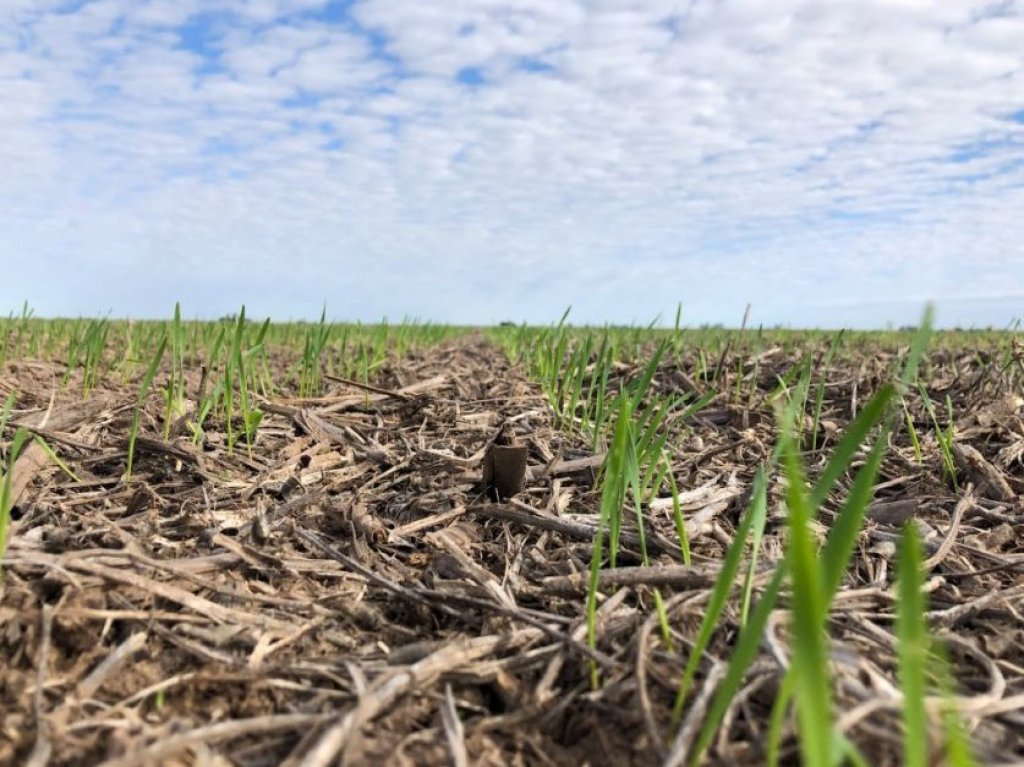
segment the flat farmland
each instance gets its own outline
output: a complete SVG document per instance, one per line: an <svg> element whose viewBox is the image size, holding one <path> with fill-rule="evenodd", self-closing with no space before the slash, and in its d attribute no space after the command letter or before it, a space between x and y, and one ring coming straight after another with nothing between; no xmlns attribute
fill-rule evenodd
<svg viewBox="0 0 1024 767"><path fill-rule="evenodd" d="M503 765L1022 764L1024 748L1024 348L1018 332L904 330L878 333L767 330L546 327L456 328L408 322L397 325L253 322L242 312L218 321L41 320L26 313L0 321L0 555L0 764L109 765Z"/></svg>

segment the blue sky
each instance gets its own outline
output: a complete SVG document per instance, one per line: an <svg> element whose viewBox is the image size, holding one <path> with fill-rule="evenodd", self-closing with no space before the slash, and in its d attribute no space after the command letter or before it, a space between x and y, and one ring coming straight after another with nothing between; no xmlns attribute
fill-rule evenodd
<svg viewBox="0 0 1024 767"><path fill-rule="evenodd" d="M553 321L571 304L576 322L648 322L658 314L670 322L680 301L686 322L736 324L749 302L753 324L868 327L914 322L931 299L943 325L1007 325L1024 312L1024 3L947 0L605 0L3 0L0 23L0 312L16 310L26 298L39 314L169 316L177 299L190 315L219 316L245 303L250 314L281 319L318 316L323 304L336 319L420 318L454 322Z"/></svg>

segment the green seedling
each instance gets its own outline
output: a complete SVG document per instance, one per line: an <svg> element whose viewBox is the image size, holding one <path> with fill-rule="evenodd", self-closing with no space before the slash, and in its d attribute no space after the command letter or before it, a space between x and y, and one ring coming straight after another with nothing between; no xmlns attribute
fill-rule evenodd
<svg viewBox="0 0 1024 767"><path fill-rule="evenodd" d="M185 349L185 329L182 325L180 303L176 303L170 332L171 346L171 372L165 388L165 408L163 437L166 441L170 435L170 430L174 420L184 415L185 383L184 357Z"/></svg>
<svg viewBox="0 0 1024 767"><path fill-rule="evenodd" d="M912 417L904 401L903 407L908 434L914 451L916 463L919 465L923 463L923 453L918 433Z"/></svg>
<svg viewBox="0 0 1024 767"><path fill-rule="evenodd" d="M942 457L943 473L944 478L951 484L955 491L959 492L956 467L953 453L954 433L954 425L951 410L946 429L940 426L933 404L928 393L922 383L919 387L922 400L933 425L935 437Z"/></svg>
<svg viewBox="0 0 1024 767"><path fill-rule="evenodd" d="M199 404L194 425L190 424L193 434L193 443L197 445L202 441L204 425L211 412L216 412L223 399L224 393L223 379L218 381L207 394L207 384L210 371L216 364L220 357L227 330L226 326L218 323L212 344L207 347L206 357L207 365L203 368L198 397Z"/></svg>
<svg viewBox="0 0 1024 767"><path fill-rule="evenodd" d="M852 551L858 526L856 519L864 515L866 503L858 495L841 509L826 545L826 552L816 556L807 543L809 532L803 533L798 554L787 553L740 630L726 674L715 695L696 742L691 763L695 764L712 739L732 699L739 690L748 667L756 656L760 640L779 595L785 578L790 577L793 568L794 611L800 609L799 626L794 614L794 630L800 632L800 650L809 654L803 661L802 676L793 677L793 689L807 716L802 719L801 738L807 726L815 726L810 741L801 743L805 759L831 759L833 748L829 705L825 705L819 680L814 677L816 673L828 679L827 664L822 663L821 648L810 632L831 600L840 579L835 574L845 572L847 560L839 559L845 551ZM791 432L783 428L777 452L787 471L790 512L794 503L798 505L796 520L789 523L805 530L872 431L885 417L895 389L890 386L879 391L846 430L810 493L803 491L803 471L799 464ZM873 486L875 463L869 462L858 473L854 486ZM784 425L796 417L796 398L781 418ZM879 436L874 444L885 443ZM826 707L813 710L815 704ZM819 731L825 723L825 735Z"/></svg>
<svg viewBox="0 0 1024 767"><path fill-rule="evenodd" d="M635 454L630 454L633 449L631 414L628 399L621 398L612 444L606 459L601 497L598 528L593 539L586 601L587 635L588 645L592 648L596 647L596 622L599 575L604 557L604 537L607 530L609 562L614 568L617 557L622 518L622 512L625 501L629 475L635 462ZM590 673L592 687L596 689L599 685L598 668L591 660Z"/></svg>
<svg viewBox="0 0 1024 767"><path fill-rule="evenodd" d="M909 767L926 767L929 763L928 722L925 704L929 642L925 618L925 606L923 587L921 545L916 527L909 523L903 530L897 566L898 591L899 599L897 603L898 677L903 695L902 716L904 728L904 766Z"/></svg>
<svg viewBox="0 0 1024 767"><path fill-rule="evenodd" d="M806 544L796 557L801 568L796 577L813 577L824 581L824 593L815 593L816 585L803 583L798 590L803 595L801 637L804 644L818 642L807 633L821 613L821 598L828 607L849 561L843 554L854 549L856 534L865 513L885 442L884 432L891 427L890 402L898 389L884 386L851 423L807 497L800 504L799 521L805 522L812 518L851 463L860 447L878 423L886 424L883 432L874 442L871 460L861 468L854 483L854 490L840 511L819 560L822 564L820 574L814 571ZM691 754L691 764L697 764L710 743L757 653L759 643L793 561L793 556L790 552L779 565L739 633L724 678L715 693ZM784 679L781 698L786 702L789 694L806 696L796 704L804 710L805 726L822 725L822 717L807 709L823 696L814 676L814 666L805 662L799 680L793 667ZM928 307L922 325L912 342L898 391L905 392L913 381L930 337L932 312ZM817 731L808 735L801 730L801 751L813 759L828 759L847 750L829 733L827 738ZM792 437L786 445L787 427L796 415L793 403L800 400L790 397L777 450L779 456L790 453L788 466L793 466ZM767 747L769 756L778 754L777 741L782 726L773 726L768 734L776 740ZM785 703L779 702L773 715L773 722L778 722ZM827 678L827 667L817 671Z"/></svg>
<svg viewBox="0 0 1024 767"><path fill-rule="evenodd" d="M930 725L926 702L929 691L929 678L936 678L942 695L940 710L941 726L945 744L947 762L955 767L974 767L975 761L954 703L951 667L943 647L930 633L926 619L927 603L924 587L923 555L919 531L912 522L906 525L901 536L897 566L898 599L896 603L897 672L903 698L901 710L903 727L903 764L909 767L924 767L935 762L931 750Z"/></svg>
<svg viewBox="0 0 1024 767"><path fill-rule="evenodd" d="M15 402L15 395L12 391L5 399L3 407L0 411L0 436L2 436L5 430Z"/></svg>
<svg viewBox="0 0 1024 767"><path fill-rule="evenodd" d="M240 342L233 345L233 355L235 355L235 365L238 375L241 408L242 408L243 427L248 455L252 458L252 448L258 427L262 420L263 413L258 409L251 406L249 384L252 379L252 361L263 349L263 340L270 320L266 320L257 335L255 345L243 352Z"/></svg>
<svg viewBox="0 0 1024 767"><path fill-rule="evenodd" d="M816 448L819 429L827 381L828 373L838 349L842 341L844 331L840 330L833 338L826 353L820 374L820 378L815 399L813 416L811 444L812 448Z"/></svg>
<svg viewBox="0 0 1024 767"><path fill-rule="evenodd" d="M33 436L34 441L46 454L49 459L56 465L74 482L80 482L80 479L67 464L63 461L43 438L37 434Z"/></svg>
<svg viewBox="0 0 1024 767"><path fill-rule="evenodd" d="M760 550L767 519L767 481L764 467L759 467L754 481L750 505L747 514L750 518L749 532L744 529L742 538L750 537L750 557L743 583L740 613L740 626L746 625L748 619L753 591L754 579L756 575L760 557Z"/></svg>
<svg viewBox="0 0 1024 767"><path fill-rule="evenodd" d="M823 635L828 613L828 603L820 577L820 566L810 525L816 511L811 505L804 488L805 480L804 473L792 435L784 432L781 437L783 463L787 477L788 537L787 563L790 571L793 594L792 618L793 648L791 660L794 677L794 696L800 723L800 740L802 763L808 767L830 767L833 763L833 723L830 675L828 669L828 647Z"/></svg>
<svg viewBox="0 0 1024 767"><path fill-rule="evenodd" d="M83 344L85 348L83 383L83 393L87 393L95 387L99 377L110 324L107 318L91 321L86 331Z"/></svg>
<svg viewBox="0 0 1024 767"><path fill-rule="evenodd" d="M299 389L301 397L312 397L319 396L322 388L321 357L330 335L330 327L326 322L326 306L322 312L319 323L308 330L306 335L302 358Z"/></svg>
<svg viewBox="0 0 1024 767"><path fill-rule="evenodd" d="M138 433L142 408L145 402L146 396L159 368L167 343L167 336L163 335L141 382L135 407L133 412L128 445L125 484L130 483L133 466L135 445Z"/></svg>
<svg viewBox="0 0 1024 767"><path fill-rule="evenodd" d="M3 478L0 482L0 560L5 556L7 545L11 511L15 500L12 496L14 468L23 446L29 437L29 432L23 428L18 428L7 451L5 470ZM0 565L0 580L3 576L3 569Z"/></svg>
<svg viewBox="0 0 1024 767"><path fill-rule="evenodd" d="M714 632L718 626L741 563L742 553L747 544L748 538L757 521L757 503L764 503L766 486L764 469L760 468L755 478L753 501L744 515L724 558L719 575L713 587L691 652L678 687L672 714L673 727L678 726L686 701L702 659Z"/></svg>
<svg viewBox="0 0 1024 767"><path fill-rule="evenodd" d="M952 672L953 667L943 644L937 640L932 640L932 666L937 677L942 699L940 709L941 726L945 745L945 756L950 767L976 767L977 763L973 755L969 739L956 704L955 695L955 683Z"/></svg>
<svg viewBox="0 0 1024 767"><path fill-rule="evenodd" d="M235 400L235 381L240 378L240 397L244 397L246 404L248 395L244 379L244 371L240 369L242 365L242 346L245 329L245 309L244 304L235 319L231 336L231 345L227 353L223 369L223 400L225 408L224 416L227 434L227 447L229 454L233 452L237 436L234 429ZM243 424L244 424L246 407L243 403Z"/></svg>

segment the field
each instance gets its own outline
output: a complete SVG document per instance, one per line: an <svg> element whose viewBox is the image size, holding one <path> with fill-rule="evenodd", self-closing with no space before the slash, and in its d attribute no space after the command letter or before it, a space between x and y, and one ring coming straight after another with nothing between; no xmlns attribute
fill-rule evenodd
<svg viewBox="0 0 1024 767"><path fill-rule="evenodd" d="M214 321L37 320L27 311L0 321L0 658L0 764L63 765L504 765L1023 764L1024 740L1024 346L1017 332L908 331L877 333L686 329L545 327L456 328L410 323L375 326L252 322L244 313Z"/></svg>

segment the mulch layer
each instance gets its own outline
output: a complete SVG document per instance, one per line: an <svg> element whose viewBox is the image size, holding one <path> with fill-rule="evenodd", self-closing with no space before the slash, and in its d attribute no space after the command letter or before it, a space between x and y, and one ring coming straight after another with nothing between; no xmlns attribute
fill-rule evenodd
<svg viewBox="0 0 1024 767"><path fill-rule="evenodd" d="M555 430L545 396L495 345L475 334L393 360L369 388L333 380L322 398L260 401L265 416L250 455L242 441L229 453L221 424L211 423L199 448L179 423L163 441L159 394L149 402L130 484L122 480L136 385L102 385L84 399L54 388L57 365L14 361L0 375L0 397L17 390L16 422L36 428L76 476L71 479L38 444L29 447L16 466L14 507L0 606L0 764L57 765L643 765L683 763L735 637L740 609L731 605L714 638L680 729L668 727L676 687L721 561L748 500L755 468L772 453L774 412L764 395L736 405L729 379L718 383L724 395L675 433L671 443L694 562L683 566L667 498L650 503L647 537L656 565L641 566L635 526L626 528L617 569L602 572L597 649L587 647L584 594L599 499L593 483L601 462L579 437ZM924 460L919 461L905 432L889 448L860 545L830 619L840 726L875 765L900 763L899 696L895 668L895 543L904 522L915 520L925 534L931 626L947 643L958 683L962 714L981 764L1024 763L1024 421L1013 385L970 355L933 353L932 397L956 403L956 486L945 474L928 413L914 406ZM790 652L785 613L780 610L708 756L708 764L762 765L765 728ZM835 371L826 390L819 444L805 446L812 475L855 410L883 380L888 358L882 353ZM502 435L529 449L524 490L498 501L481 481L490 445ZM773 480L761 560L766 571L782 555L785 523L782 484ZM725 364L723 370L748 370L765 396L793 361L769 349L755 365ZM685 363L665 364L655 382L663 390L701 389ZM671 650L660 634L653 603L654 586L665 596L674 635ZM846 477L819 520L823 536L850 483ZM796 763L791 734L782 760Z"/></svg>

